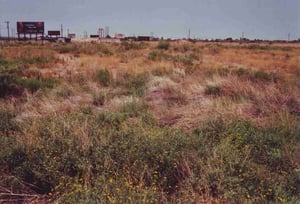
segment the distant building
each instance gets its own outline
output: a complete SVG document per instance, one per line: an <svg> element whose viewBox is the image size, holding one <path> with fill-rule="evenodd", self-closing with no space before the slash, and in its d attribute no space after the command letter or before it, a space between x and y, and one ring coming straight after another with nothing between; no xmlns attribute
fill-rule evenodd
<svg viewBox="0 0 300 204"><path fill-rule="evenodd" d="M138 39L134 36L127 36L129 37L125 37L124 39L130 41L136 41Z"/></svg>
<svg viewBox="0 0 300 204"><path fill-rule="evenodd" d="M117 33L115 33L115 38L118 39L125 39L125 34Z"/></svg>
<svg viewBox="0 0 300 204"><path fill-rule="evenodd" d="M99 35L90 35L90 38L99 38Z"/></svg>
<svg viewBox="0 0 300 204"><path fill-rule="evenodd" d="M248 38L242 37L241 36L240 41L250 41Z"/></svg>
<svg viewBox="0 0 300 204"><path fill-rule="evenodd" d="M137 41L150 41L151 39L151 37L149 36L138 36L137 39Z"/></svg>
<svg viewBox="0 0 300 204"><path fill-rule="evenodd" d="M72 38L70 39L75 38L76 38L76 34L74 33L69 33L68 36L68 38Z"/></svg>
<svg viewBox="0 0 300 204"><path fill-rule="evenodd" d="M48 36L53 37L59 37L61 34L62 33L58 30L49 30L48 32Z"/></svg>

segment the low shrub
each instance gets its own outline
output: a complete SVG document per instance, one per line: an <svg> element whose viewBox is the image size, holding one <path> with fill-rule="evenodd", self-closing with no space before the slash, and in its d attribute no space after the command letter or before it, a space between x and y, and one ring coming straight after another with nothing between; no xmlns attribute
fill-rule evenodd
<svg viewBox="0 0 300 204"><path fill-rule="evenodd" d="M111 49L107 46L103 44L87 43L73 43L71 44L62 44L56 45L53 49L60 53L64 54L65 53L71 53L75 55L83 54L92 55L101 55L108 56L113 55L113 53Z"/></svg>
<svg viewBox="0 0 300 204"><path fill-rule="evenodd" d="M117 85L124 87L126 90L127 94L137 96L143 96L144 92L146 88L146 84L148 80L148 76L149 77L147 73L142 73L134 75L128 74L124 74L123 79L116 82L116 86Z"/></svg>
<svg viewBox="0 0 300 204"><path fill-rule="evenodd" d="M168 55L167 55L162 52L153 51L148 54L148 59L153 60L160 60L167 59L168 57Z"/></svg>
<svg viewBox="0 0 300 204"><path fill-rule="evenodd" d="M13 120L16 114L13 111L5 109L2 107L0 107L0 119L1 117L0 124L0 137L5 137L3 136L9 137L11 133L17 130L18 128L16 122Z"/></svg>
<svg viewBox="0 0 300 204"><path fill-rule="evenodd" d="M215 45L208 45L208 52L213 55L219 54L222 50L223 46L221 45L217 45L219 44Z"/></svg>
<svg viewBox="0 0 300 204"><path fill-rule="evenodd" d="M1 64L0 65L0 97L2 98L11 95L19 95L23 92L22 91L20 87L19 88L16 82L17 78L21 75L22 71L22 68L16 64L14 63L9 62L5 60L1 57L0 60Z"/></svg>
<svg viewBox="0 0 300 204"><path fill-rule="evenodd" d="M72 44L73 45L69 44L60 44L60 45L55 47L55 50L60 53L62 54L71 53L76 49L76 46Z"/></svg>
<svg viewBox="0 0 300 204"><path fill-rule="evenodd" d="M179 56L172 56L168 57L174 62L179 62L183 64L184 65L188 66L192 66L193 64L193 58L192 58L189 56L183 56L185 57Z"/></svg>
<svg viewBox="0 0 300 204"><path fill-rule="evenodd" d="M16 82L16 78L15 74L7 73L0 73L0 96L1 98L6 97L12 95L16 95L14 96L20 95L23 91L20 87L19 88Z"/></svg>
<svg viewBox="0 0 300 204"><path fill-rule="evenodd" d="M187 104L187 98L183 91L182 90L178 88L168 87L163 90L163 99L166 100L166 101L169 106L178 105L183 105Z"/></svg>
<svg viewBox="0 0 300 204"><path fill-rule="evenodd" d="M220 87L218 86L209 85L205 88L204 92L206 95L219 96L222 94L222 91Z"/></svg>
<svg viewBox="0 0 300 204"><path fill-rule="evenodd" d="M207 70L204 72L204 76L208 78L212 78L216 73L216 70L210 69L211 70Z"/></svg>
<svg viewBox="0 0 300 204"><path fill-rule="evenodd" d="M57 90L56 91L56 95L59 97L66 98L74 95L73 90L68 87L64 86L60 87L59 86Z"/></svg>
<svg viewBox="0 0 300 204"><path fill-rule="evenodd" d="M202 170L202 176L207 179L199 178L202 181L206 181L201 184L211 195L218 194L223 194L226 199L235 202L248 202L252 203L273 202L286 202L298 200L295 195L300 192L300 185L288 182L293 177L299 174L295 171L296 163L288 159L288 155L295 154L299 149L298 145L291 147L291 142L296 141L299 136L299 129L294 121L291 126L287 124L292 121L282 121L280 125L264 129L258 128L248 121L234 121L227 123L216 120L212 123L208 123L208 127L198 129L194 132L201 140L201 149L206 150L201 153L202 157L207 159L204 164L213 167L213 169ZM290 145L289 151L285 148ZM285 174L285 179L281 176ZM287 190L288 189L293 189L293 191ZM286 125L290 126L287 129Z"/></svg>
<svg viewBox="0 0 300 204"><path fill-rule="evenodd" d="M148 56L148 59L155 61L156 60L167 60L176 63L180 63L184 65L185 66L193 66L194 64L194 60L193 56L189 55L183 56L177 55L175 56L166 54L162 52L152 51L154 52L150 52Z"/></svg>
<svg viewBox="0 0 300 204"><path fill-rule="evenodd" d="M27 64L46 64L52 61L49 59L49 58L41 56L36 56L38 57L28 58L25 59L21 61L24 63Z"/></svg>
<svg viewBox="0 0 300 204"><path fill-rule="evenodd" d="M170 73L170 70L168 70L164 67L162 68L157 68L151 71L151 74L155 76L161 76L166 75Z"/></svg>
<svg viewBox="0 0 300 204"><path fill-rule="evenodd" d="M5 61L5 64L2 60L2 65L0 65L0 96L1 98L13 95L18 96L22 94L25 89L28 89L32 94L41 88L53 88L57 81L53 79L49 78L50 79L39 79L35 77L24 77L24 73L26 68L21 64L17 62L11 62Z"/></svg>
<svg viewBox="0 0 300 204"><path fill-rule="evenodd" d="M33 121L28 121L22 125L23 131L31 135L31 143L17 143L16 138L17 134L10 133L10 137L0 137L0 164L2 171L8 171L20 181L30 183L38 193L48 193L52 201L71 203L76 202L130 202L138 201L165 202L165 200L182 201L195 201L205 197L209 199L244 203L285 202L297 201L300 191L298 165L292 158L299 152L299 129L297 119L293 117L278 117L278 122L267 128L260 128L247 121L225 121L219 118L209 121L198 128L192 133L186 133L177 129L165 127L159 127L158 123L145 120L145 116L154 120L149 114L146 107L138 103L134 103L126 105L120 113L80 111L57 114Z"/></svg>
<svg viewBox="0 0 300 204"><path fill-rule="evenodd" d="M233 73L239 76L246 76L250 74L250 72L244 68L240 68L233 70Z"/></svg>
<svg viewBox="0 0 300 204"><path fill-rule="evenodd" d="M122 48L127 51L128 50L137 50L144 49L147 45L146 43L142 42L139 43L133 42L122 41L121 44L121 48Z"/></svg>
<svg viewBox="0 0 300 204"><path fill-rule="evenodd" d="M93 96L93 104L96 106L100 106L104 105L105 101L105 97L106 98L104 93L94 93Z"/></svg>
<svg viewBox="0 0 300 204"><path fill-rule="evenodd" d="M166 50L168 50L170 46L170 43L166 41L160 41L157 46L157 49Z"/></svg>
<svg viewBox="0 0 300 204"><path fill-rule="evenodd" d="M16 83L20 88L29 90L32 94L40 89L52 89L55 85L57 82L56 80L52 79L45 79L27 78L17 78L16 81Z"/></svg>
<svg viewBox="0 0 300 204"><path fill-rule="evenodd" d="M255 71L252 78L254 80L261 80L270 81L274 81L274 83L277 79L276 75L273 73L269 73L262 71L258 70L260 71Z"/></svg>
<svg viewBox="0 0 300 204"><path fill-rule="evenodd" d="M2 66L6 67L7 66L9 62L6 60L4 58L1 54L0 57L0 66Z"/></svg>
<svg viewBox="0 0 300 204"><path fill-rule="evenodd" d="M17 79L17 84L23 88L24 88L28 89L31 93L37 92L36 91L42 87L42 82L40 80L33 78L20 78L22 79Z"/></svg>
<svg viewBox="0 0 300 204"><path fill-rule="evenodd" d="M221 76L227 76L230 72L230 70L226 67L222 67L217 69L217 73Z"/></svg>

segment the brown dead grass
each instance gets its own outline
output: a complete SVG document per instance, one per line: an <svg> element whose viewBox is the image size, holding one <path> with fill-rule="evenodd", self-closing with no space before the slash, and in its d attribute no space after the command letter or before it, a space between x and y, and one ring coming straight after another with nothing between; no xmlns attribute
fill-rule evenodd
<svg viewBox="0 0 300 204"><path fill-rule="evenodd" d="M22 103L17 99L1 102L5 104L12 103L19 108L18 119L22 120L31 117L41 117L53 112L70 111L82 106L93 106L93 93L105 92L105 104L99 108L106 110L118 110L122 104L135 100L145 100L162 125L167 125L192 130L203 121L213 117L221 117L225 119L236 118L243 118L258 122L266 120L273 114L281 112L291 112L299 114L300 94L299 78L298 74L300 68L299 47L297 43L292 48L290 44L264 45L267 49L249 49L243 44L231 44L225 43L219 44L205 43L173 42L168 50L161 51L170 56L186 56L193 54L197 57L192 59L192 69L187 69L188 66L180 62L175 62L169 59L151 60L147 57L150 52L157 51L156 43L150 43L142 49L137 50L133 49L125 50L120 45L110 44L113 55L81 54L60 54L47 45L43 46L26 45L1 48L0 53L3 57L9 60L22 60L37 57L45 58L50 60L48 64L33 64L28 67L27 73L38 73L44 78L57 78L61 83L48 93L26 94ZM113 82L124 81L124 74L136 75L145 73L149 76L146 86L145 95L140 98L126 94L124 87L113 86L105 87L95 81L95 75L101 69L107 69ZM253 74L257 71L274 74L278 77L277 81L252 80L244 76L238 76L235 72L239 67ZM211 96L204 93L207 86L218 86L221 91L221 96ZM57 92L67 89L72 94L61 98Z"/></svg>

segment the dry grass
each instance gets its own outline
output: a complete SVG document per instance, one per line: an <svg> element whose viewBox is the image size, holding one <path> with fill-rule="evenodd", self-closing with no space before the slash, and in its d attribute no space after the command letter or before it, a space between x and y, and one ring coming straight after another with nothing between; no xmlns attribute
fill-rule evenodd
<svg viewBox="0 0 300 204"><path fill-rule="evenodd" d="M223 44L178 42L172 43L168 50L162 51L166 56L181 56L196 55L192 60L194 69L191 73L186 68L187 66L178 61L173 61L170 57L152 61L148 57L149 53L157 50L155 43L141 46L137 51L127 46L125 51L122 46L114 44L109 48L113 53L109 55L89 54L59 54L47 45L43 46L26 45L5 47L0 50L0 54L9 61L14 61L40 58L45 60L41 63L35 62L24 71L25 76L37 76L45 78L55 78L65 81L52 92L70 92L72 96L60 97L52 93L40 96L27 96L26 102L20 106L23 106L21 115L42 115L51 112L69 110L85 104L90 106L94 94L104 88L95 81L95 76L99 70L104 69L108 71L112 80L116 82L124 79L124 74L134 75L147 73L150 77L146 85L146 93L145 98L158 118L164 122L169 115L172 119L172 125L179 127L187 126L189 130L200 122L211 116L233 117L250 118L255 121L274 113L282 111L293 112L299 112L299 85L295 73L299 72L299 47L286 47L282 45L265 45ZM123 98L128 96L122 96L125 92L115 86L105 88L106 104L114 104L117 98ZM260 72L277 75L279 82L271 82L258 79L253 81L254 72ZM204 93L207 86L217 87L221 90L220 97L212 97ZM237 70L245 70L245 73L237 75ZM259 49L261 45L264 49Z"/></svg>
<svg viewBox="0 0 300 204"><path fill-rule="evenodd" d="M21 95L10 95L0 99L0 107L16 113L14 120L21 124L27 124L29 120L31 127L25 127L22 135L17 136L18 144L30 148L39 143L38 137L40 133L36 130L45 124L39 123L49 117L58 116L58 120L64 124L63 130L74 126L74 135L76 135L76 143L82 146L83 151L90 149L93 143L89 134L94 131L87 120L81 121L64 121L64 114L71 114L79 110L85 113L109 113L103 121L109 128L100 134L108 132L111 125L116 125L116 129L122 128L127 131L143 135L153 135L157 137L162 133L152 128L145 127L140 123L157 124L150 118L145 116L145 107L156 120L159 127L175 128L189 134L210 121L224 121L241 120L250 121L258 127L266 128L272 126L275 122L275 116L287 121L300 116L300 70L299 45L250 45L246 44L171 42L167 49L157 49L157 43L133 44L106 44L102 45L80 44L74 44L67 47L60 45L12 45L0 48L0 55L5 59L2 63L13 68L21 66L20 78L52 79L56 82L54 86L49 88L43 88L30 92L25 88ZM210 189L202 189L203 193L197 192L196 186L182 182L195 176L189 166L192 162L181 158L174 164L179 166L176 175L178 185L174 191L182 195L182 202L193 200L220 201L227 201L221 195L214 197L208 193ZM214 164L220 168L223 164L216 164L219 155L214 155L201 165ZM205 172L216 172L215 166L207 166ZM49 124L50 128L61 124L54 120ZM54 140L59 138L53 129L52 135ZM222 152L224 148L221 144L216 151ZM216 183L216 188L221 188L222 183ZM122 121L124 117L132 117L126 121ZM84 174L84 178L88 180L89 174ZM208 184L209 180L200 181ZM119 116L120 112L125 115ZM161 200L167 199L162 196Z"/></svg>

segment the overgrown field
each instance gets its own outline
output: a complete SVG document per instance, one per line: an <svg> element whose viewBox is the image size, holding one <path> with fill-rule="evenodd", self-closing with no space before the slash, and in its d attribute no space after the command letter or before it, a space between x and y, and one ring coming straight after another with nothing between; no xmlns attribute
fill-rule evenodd
<svg viewBox="0 0 300 204"><path fill-rule="evenodd" d="M7 43L0 46L0 202L49 203L300 203L300 44L242 44L175 42L160 41L151 43L125 42L118 44L77 43L63 44Z"/></svg>

